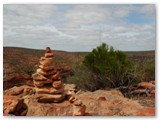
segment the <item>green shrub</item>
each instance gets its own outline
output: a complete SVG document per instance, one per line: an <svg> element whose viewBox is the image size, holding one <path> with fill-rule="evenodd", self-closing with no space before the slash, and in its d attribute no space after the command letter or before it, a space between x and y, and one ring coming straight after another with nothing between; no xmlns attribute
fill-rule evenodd
<svg viewBox="0 0 160 120"><path fill-rule="evenodd" d="M93 84L95 82L97 86L96 87L97 89L109 87L109 88L114 87L126 86L130 85L135 82L136 77L134 73L134 66L129 60L125 53L120 51L116 51L112 48L114 47L110 47L106 44L104 43L95 49L94 49L87 55L86 56L84 62L83 60L84 65L88 67L92 72L93 75L94 73L94 76L92 76L92 80ZM97 84L98 83L100 84Z"/></svg>

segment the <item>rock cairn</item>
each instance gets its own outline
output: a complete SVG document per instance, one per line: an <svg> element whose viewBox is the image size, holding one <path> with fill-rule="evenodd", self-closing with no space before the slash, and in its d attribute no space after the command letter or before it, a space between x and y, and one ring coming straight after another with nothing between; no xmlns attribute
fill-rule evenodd
<svg viewBox="0 0 160 120"><path fill-rule="evenodd" d="M50 48L48 46L46 49L45 57L41 57L39 61L40 61L40 63L39 67L36 72L32 75L33 79L33 83L35 87L36 95L37 100L38 98L38 102L59 102L63 101L64 97L65 97L64 86L63 82L61 80L60 73L55 69L55 65L53 61L53 54Z"/></svg>

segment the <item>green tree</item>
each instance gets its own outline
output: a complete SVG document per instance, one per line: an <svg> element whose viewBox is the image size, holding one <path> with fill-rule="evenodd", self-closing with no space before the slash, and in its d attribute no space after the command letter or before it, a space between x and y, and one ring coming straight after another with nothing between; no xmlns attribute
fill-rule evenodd
<svg viewBox="0 0 160 120"><path fill-rule="evenodd" d="M129 60L126 54L123 52L115 50L114 49L112 46L110 48L107 44L103 43L101 43L103 44L94 49L89 54L85 56L85 60L83 61L84 65L88 67L94 74L94 77L92 77L94 83L95 82L97 85L97 89L109 87L114 87L125 86L129 85L133 83L135 78L134 71L134 67L132 63Z"/></svg>

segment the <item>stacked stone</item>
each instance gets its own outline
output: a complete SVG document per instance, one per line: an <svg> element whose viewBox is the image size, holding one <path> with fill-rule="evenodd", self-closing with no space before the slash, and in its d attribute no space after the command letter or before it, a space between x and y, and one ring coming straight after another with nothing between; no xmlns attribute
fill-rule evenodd
<svg viewBox="0 0 160 120"><path fill-rule="evenodd" d="M61 78L59 73L55 68L55 66L53 60L53 54L49 47L47 47L46 50L45 57L41 57L40 59L40 63L39 67L36 72L32 75L36 93L36 97L38 100L38 102L61 102L64 98L65 97L64 86L63 81L62 83Z"/></svg>
<svg viewBox="0 0 160 120"><path fill-rule="evenodd" d="M69 102L72 103L73 103L73 116L84 116L85 115L86 107L82 102L83 101L79 100L73 96L72 96L69 98Z"/></svg>

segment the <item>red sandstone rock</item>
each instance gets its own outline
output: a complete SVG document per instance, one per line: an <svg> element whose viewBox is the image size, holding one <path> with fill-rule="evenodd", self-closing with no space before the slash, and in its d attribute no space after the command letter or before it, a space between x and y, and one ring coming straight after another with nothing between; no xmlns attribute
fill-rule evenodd
<svg viewBox="0 0 160 120"><path fill-rule="evenodd" d="M18 106L19 100L17 97L13 96L8 96L4 95L3 98L3 109L4 113L10 114L8 113L13 112L14 112L16 108L17 104Z"/></svg>
<svg viewBox="0 0 160 120"><path fill-rule="evenodd" d="M47 71L52 70L54 70L55 66L51 65L52 66L46 66L40 65L39 67L43 70Z"/></svg>
<svg viewBox="0 0 160 120"><path fill-rule="evenodd" d="M155 88L155 85L149 82L142 82L138 84L138 87L149 88Z"/></svg>
<svg viewBox="0 0 160 120"><path fill-rule="evenodd" d="M53 53L45 53L45 57L48 58L52 58L53 57Z"/></svg>
<svg viewBox="0 0 160 120"><path fill-rule="evenodd" d="M13 96L17 96L21 97L22 96L34 94L35 92L34 88L26 85L22 85L24 86L20 86L18 87L16 86L6 90L4 92L5 95L8 95L11 96L9 95Z"/></svg>
<svg viewBox="0 0 160 120"><path fill-rule="evenodd" d="M3 98L3 114L6 116L10 115L8 114L19 115L25 115L27 110L26 111L26 107L25 109L24 106L23 99L19 99L15 96L10 96L4 95Z"/></svg>
<svg viewBox="0 0 160 120"><path fill-rule="evenodd" d="M41 57L40 59L40 63L39 67L41 67L36 71L37 73L32 75L34 79L34 86L36 86L35 91L36 91L36 95L39 96L38 99L39 102L45 102L50 101L55 102L57 101L56 97L57 99L58 97L58 101L62 101L60 100L65 98L62 97L64 93L65 94L64 90L64 86L61 80L60 79L59 72L57 72L54 68L54 64L52 59L53 55L53 54L48 46L46 49L45 57ZM46 78L48 79L43 79Z"/></svg>
<svg viewBox="0 0 160 120"><path fill-rule="evenodd" d="M98 90L94 92L83 92L79 94L75 94L74 96L78 99L82 100L82 102L86 107L86 113L93 116L136 116L140 111L143 107L138 102L124 97L120 91L114 90L108 90L110 91L104 90ZM96 100L100 97L104 97L107 99L105 100Z"/></svg>
<svg viewBox="0 0 160 120"><path fill-rule="evenodd" d="M36 98L38 99L38 102L60 102L64 99L65 95L66 94L56 94L52 95L48 94L36 94Z"/></svg>
<svg viewBox="0 0 160 120"><path fill-rule="evenodd" d="M73 97L82 100L82 103L86 106L86 110L84 115L97 116L136 116L141 115L139 116L155 115L155 111L153 110L156 108L145 108L138 103L139 102L131 99L129 99L124 97L120 91L114 90L98 90L94 92L87 92L82 91L81 93L73 95L76 97ZM53 102L55 98L48 98L53 96L52 95L45 98L46 95L47 97L47 94L31 94L33 95L29 95L23 96L24 102L28 107L28 111L26 115L29 116L72 116L73 114L73 112L75 116L76 114L72 111L76 111L77 110L73 110L74 104L70 103L68 100L62 101L65 99L64 98L58 103L52 103ZM39 100L42 102L41 103L37 102L38 98L35 97L41 96L43 98ZM106 100L99 100L97 99L102 97L102 98L106 98ZM11 90L7 92L9 93ZM51 103L47 103L48 102L52 102ZM3 93L6 94L6 92ZM46 103L42 103L45 102L47 102Z"/></svg>
<svg viewBox="0 0 160 120"><path fill-rule="evenodd" d="M55 74L51 76L51 79L55 80L59 80L60 78L60 74L61 73L57 72Z"/></svg>
<svg viewBox="0 0 160 120"><path fill-rule="evenodd" d="M53 81L52 86L57 89L63 86L63 84L61 80L57 81Z"/></svg>
<svg viewBox="0 0 160 120"><path fill-rule="evenodd" d="M40 74L36 73L34 73L33 75L32 73L32 78L35 80L40 81L44 81L49 80L47 78Z"/></svg>
<svg viewBox="0 0 160 120"><path fill-rule="evenodd" d="M38 73L45 76L49 76L56 73L57 71L56 70L46 71L39 69L37 69L37 73Z"/></svg>
<svg viewBox="0 0 160 120"><path fill-rule="evenodd" d="M73 106L73 116L84 116L85 115L86 107L87 106L83 105L81 106Z"/></svg>
<svg viewBox="0 0 160 120"><path fill-rule="evenodd" d="M51 53L52 52L50 48L51 47L46 47L46 53Z"/></svg>
<svg viewBox="0 0 160 120"><path fill-rule="evenodd" d="M34 80L33 83L36 87L43 87L45 84L52 83L52 80L50 79L45 80L47 81L38 81Z"/></svg>
<svg viewBox="0 0 160 120"><path fill-rule="evenodd" d="M138 115L141 116L155 116L155 107L148 107L146 108L142 108L139 113Z"/></svg>
<svg viewBox="0 0 160 120"><path fill-rule="evenodd" d="M60 87L62 88L56 89L51 86L44 86L40 88L35 88L37 94L59 94L64 92L64 86Z"/></svg>
<svg viewBox="0 0 160 120"><path fill-rule="evenodd" d="M40 64L44 66L48 66L53 65L53 61L52 58L41 58L40 60Z"/></svg>
<svg viewBox="0 0 160 120"><path fill-rule="evenodd" d="M23 87L18 87L16 86L10 89L13 91L10 92L12 96L13 95L14 97L14 95L18 95L23 93L24 89Z"/></svg>
<svg viewBox="0 0 160 120"><path fill-rule="evenodd" d="M50 58L42 57L38 60L40 61L44 61L47 60L52 61L54 59Z"/></svg>

